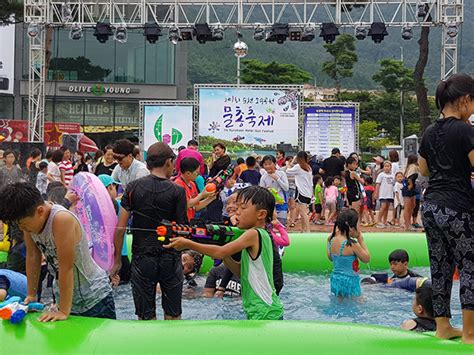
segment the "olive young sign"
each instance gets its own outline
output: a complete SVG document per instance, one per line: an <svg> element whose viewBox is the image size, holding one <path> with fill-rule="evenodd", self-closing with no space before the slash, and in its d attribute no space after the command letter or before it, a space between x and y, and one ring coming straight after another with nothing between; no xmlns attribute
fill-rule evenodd
<svg viewBox="0 0 474 355"><path fill-rule="evenodd" d="M138 93L141 91L138 89L133 89L129 87L113 86L106 85L98 83L93 85L70 85L66 87L61 87L59 91L67 91L71 93L89 93L97 96L101 96L105 94L126 95L133 93Z"/></svg>

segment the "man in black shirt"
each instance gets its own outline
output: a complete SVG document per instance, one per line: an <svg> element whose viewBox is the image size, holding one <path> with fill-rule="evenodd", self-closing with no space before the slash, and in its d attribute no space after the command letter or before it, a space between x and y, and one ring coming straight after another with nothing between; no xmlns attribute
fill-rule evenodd
<svg viewBox="0 0 474 355"><path fill-rule="evenodd" d="M125 229L130 216L132 216L132 225L133 241L132 248L133 256L131 268L131 283L136 312L139 319L147 320L156 319L156 287L159 282L162 292L162 304L164 312L164 318L168 320L181 318L181 304L183 281L183 273L180 253L173 249L165 249L157 238L156 229L162 219L179 223L187 223L185 190L181 187L172 183L169 179L173 172L175 155L169 146L161 142L151 145L147 152L147 165L152 174L136 180L128 184L122 199L120 216L115 235L115 263L110 276L117 274L121 264L121 253Z"/></svg>
<svg viewBox="0 0 474 355"><path fill-rule="evenodd" d="M233 274L230 280L225 287L221 286L221 280L223 279L226 272L226 268L224 264L214 267L210 270L204 286L204 297L221 297L226 296L230 297L241 296L241 288L240 279Z"/></svg>
<svg viewBox="0 0 474 355"><path fill-rule="evenodd" d="M322 166L319 171L323 176L325 180L327 177L342 176L345 169L343 160L341 158L341 154L339 148L333 148L331 153L331 157L324 160Z"/></svg>

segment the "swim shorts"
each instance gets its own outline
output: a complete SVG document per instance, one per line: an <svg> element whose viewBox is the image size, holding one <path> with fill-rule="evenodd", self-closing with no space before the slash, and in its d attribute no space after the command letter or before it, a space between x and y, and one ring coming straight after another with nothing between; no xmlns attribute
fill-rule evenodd
<svg viewBox="0 0 474 355"><path fill-rule="evenodd" d="M136 314L140 319L149 320L156 317L156 287L159 282L162 294L162 306L165 315L173 317L178 317L182 313L181 302L182 298L183 278L184 280L180 254L167 252L163 251L156 254L133 255L131 269L131 276L132 292L135 305Z"/></svg>

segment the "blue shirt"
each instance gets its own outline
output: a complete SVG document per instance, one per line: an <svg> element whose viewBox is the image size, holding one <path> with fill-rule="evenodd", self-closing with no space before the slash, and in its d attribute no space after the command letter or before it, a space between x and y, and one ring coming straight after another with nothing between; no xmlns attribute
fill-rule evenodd
<svg viewBox="0 0 474 355"><path fill-rule="evenodd" d="M248 183L255 186L259 185L261 175L258 171L254 170L246 170L240 175L240 179L245 183Z"/></svg>

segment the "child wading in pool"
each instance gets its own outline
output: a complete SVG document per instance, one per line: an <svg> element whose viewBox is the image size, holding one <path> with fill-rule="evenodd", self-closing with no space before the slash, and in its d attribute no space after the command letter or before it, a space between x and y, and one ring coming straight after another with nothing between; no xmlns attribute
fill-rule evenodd
<svg viewBox="0 0 474 355"><path fill-rule="evenodd" d="M340 297L357 297L361 296L361 291L359 275L359 260L365 263L370 262L370 254L365 244L361 233L357 230L358 218L358 213L352 209L346 209L341 212L336 221L333 232L328 239L327 255L334 265L334 269L330 279L331 287L331 293Z"/></svg>
<svg viewBox="0 0 474 355"><path fill-rule="evenodd" d="M200 244L184 238L171 238L171 243L165 246L166 248L185 249L192 249L216 259L223 259L225 264L235 275L240 277L242 288L242 300L244 309L248 319L259 320L277 320L283 318L283 307L279 298L276 294L273 282L273 254L271 238L265 228L266 222L270 224L275 206L275 199L267 189L256 186L251 186L239 191L237 197L238 208L236 213L237 225L240 229L249 229L234 241L222 246ZM241 262L239 263L233 260L230 256L242 250Z"/></svg>

